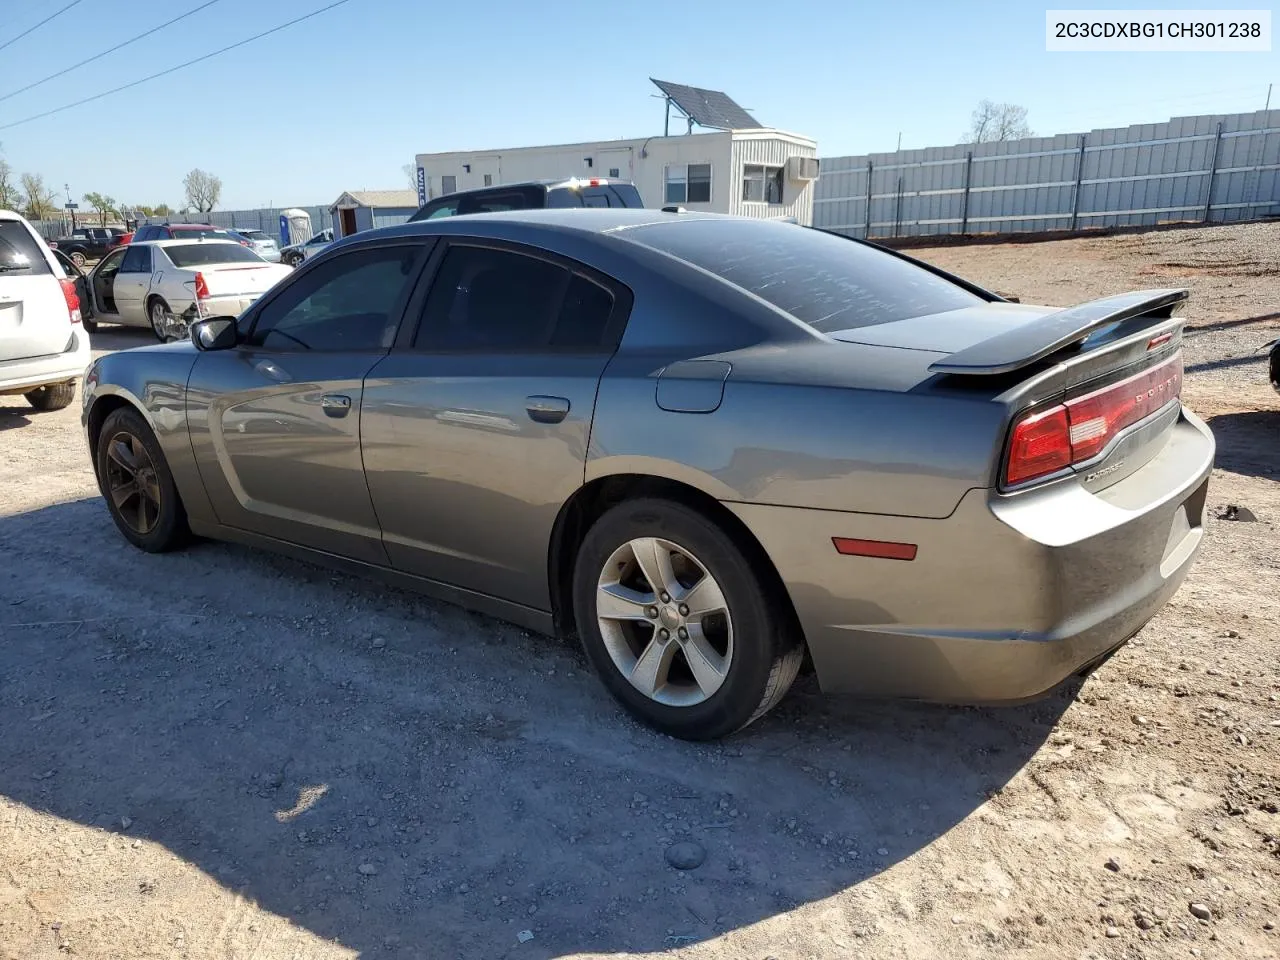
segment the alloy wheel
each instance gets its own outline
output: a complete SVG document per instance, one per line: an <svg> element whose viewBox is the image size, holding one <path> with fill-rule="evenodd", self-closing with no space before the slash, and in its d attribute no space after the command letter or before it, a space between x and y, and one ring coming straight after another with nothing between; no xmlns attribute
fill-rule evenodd
<svg viewBox="0 0 1280 960"><path fill-rule="evenodd" d="M159 521L161 506L160 485L154 462L141 440L129 432L119 431L108 440L105 483L108 495L120 519L136 534L145 535L151 532Z"/></svg>
<svg viewBox="0 0 1280 960"><path fill-rule="evenodd" d="M187 324L183 320L172 313L165 304L158 300L152 303L150 310L150 316L151 324L159 340L166 343L182 340L189 335Z"/></svg>
<svg viewBox="0 0 1280 960"><path fill-rule="evenodd" d="M713 696L724 682L733 659L733 621L722 589L707 569L691 552L669 540L646 537L629 540L612 553L599 575L596 593L596 611L599 630L613 663L635 688L654 701L671 706L693 706Z"/></svg>

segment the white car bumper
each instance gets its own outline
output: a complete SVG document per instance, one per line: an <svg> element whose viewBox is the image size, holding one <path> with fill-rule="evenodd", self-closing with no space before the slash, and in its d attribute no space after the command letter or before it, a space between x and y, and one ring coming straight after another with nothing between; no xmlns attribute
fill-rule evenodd
<svg viewBox="0 0 1280 960"><path fill-rule="evenodd" d="M21 394L45 385L81 379L92 358L88 332L78 325L72 335L74 342L65 353L0 362L0 394Z"/></svg>

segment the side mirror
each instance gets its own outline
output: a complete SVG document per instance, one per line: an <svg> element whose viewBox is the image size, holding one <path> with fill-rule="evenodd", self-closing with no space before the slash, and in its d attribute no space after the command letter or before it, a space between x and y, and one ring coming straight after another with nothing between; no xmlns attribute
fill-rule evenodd
<svg viewBox="0 0 1280 960"><path fill-rule="evenodd" d="M223 350L233 348L238 342L236 322L238 318L226 316L221 316L204 319L193 323L190 329L191 338L197 349L204 351Z"/></svg>

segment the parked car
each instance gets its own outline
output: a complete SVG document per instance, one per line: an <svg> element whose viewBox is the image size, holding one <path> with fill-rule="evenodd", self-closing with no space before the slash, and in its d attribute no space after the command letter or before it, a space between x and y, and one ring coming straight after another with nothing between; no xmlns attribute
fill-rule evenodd
<svg viewBox="0 0 1280 960"><path fill-rule="evenodd" d="M265 260L272 262L280 262L281 253L276 238L258 229L238 229L233 232L238 236L248 241L248 246L261 257Z"/></svg>
<svg viewBox="0 0 1280 960"><path fill-rule="evenodd" d="M52 248L59 249L78 266L84 266L88 261L97 259L104 255L125 231L118 228L88 228L75 228L70 235L57 238L49 243Z"/></svg>
<svg viewBox="0 0 1280 960"><path fill-rule="evenodd" d="M189 323L202 316L238 315L290 270L278 264L269 263L239 242L216 239L136 241L107 255L87 276L94 323L109 322L132 326L150 327L161 342L186 339Z"/></svg>
<svg viewBox="0 0 1280 960"><path fill-rule="evenodd" d="M91 360L89 337L81 321L80 305L74 280L66 276L56 254L20 214L0 209L0 395L23 395L31 406L40 411L63 409L74 400L76 384Z"/></svg>
<svg viewBox="0 0 1280 960"><path fill-rule="evenodd" d="M542 208L606 207L643 208L644 204L635 185L629 181L601 178L570 178L555 180L535 180L456 192L431 200L410 217L410 222L467 214Z"/></svg>
<svg viewBox="0 0 1280 960"><path fill-rule="evenodd" d="M334 241L333 229L326 229L314 235L304 243L288 245L280 251L280 262L295 267L299 265L304 261L324 249Z"/></svg>
<svg viewBox="0 0 1280 960"><path fill-rule="evenodd" d="M108 242L108 250L114 249L119 246L126 245L132 241L134 234L134 230L121 230Z"/></svg>
<svg viewBox="0 0 1280 960"><path fill-rule="evenodd" d="M960 702L1024 701L1099 663L1140 629L1178 588L1200 547L1213 434L1180 403L1184 290L1138 291L1062 309L1014 304L930 266L830 233L746 218L609 209L528 211L403 224L346 237L297 270L238 317L197 321L190 344L103 356L87 373L84 424L107 507L125 539L148 552L176 548L188 532L248 543L385 577L539 630L579 636L604 685L636 717L679 738L721 737L751 722L780 701L808 652L825 690ZM137 494L138 471L158 480Z"/></svg>
<svg viewBox="0 0 1280 960"><path fill-rule="evenodd" d="M207 224L147 224L137 227L130 242L172 239L184 239L188 240L205 239L231 240L248 246L248 241L230 230Z"/></svg>

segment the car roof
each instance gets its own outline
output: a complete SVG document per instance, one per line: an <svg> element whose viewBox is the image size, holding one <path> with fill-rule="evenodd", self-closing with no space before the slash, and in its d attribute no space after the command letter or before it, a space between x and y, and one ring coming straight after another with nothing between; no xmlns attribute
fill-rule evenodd
<svg viewBox="0 0 1280 960"><path fill-rule="evenodd" d="M216 238L193 238L189 239L171 238L154 240L135 241L131 246L153 246L158 247L183 246L197 243L202 244L223 244L241 246L238 242L230 239Z"/></svg>
<svg viewBox="0 0 1280 960"><path fill-rule="evenodd" d="M546 228L562 231L598 234L615 233L647 225L699 220L734 220L749 223L765 223L769 221L727 215L689 212L669 213L650 208L530 208L507 211L461 215L424 220L382 228L378 232L385 236L393 232L402 235L421 233L473 233L482 224L496 226L504 224ZM369 236L370 230L352 236Z"/></svg>

